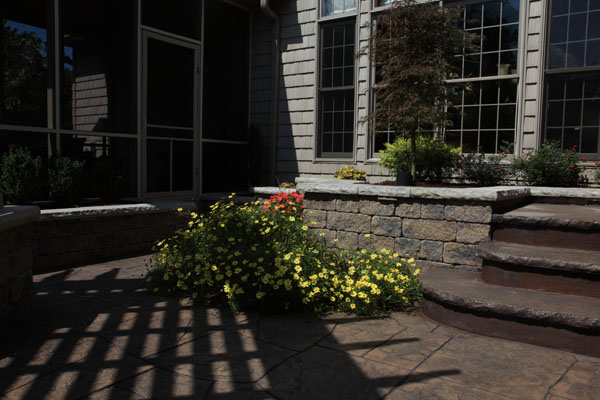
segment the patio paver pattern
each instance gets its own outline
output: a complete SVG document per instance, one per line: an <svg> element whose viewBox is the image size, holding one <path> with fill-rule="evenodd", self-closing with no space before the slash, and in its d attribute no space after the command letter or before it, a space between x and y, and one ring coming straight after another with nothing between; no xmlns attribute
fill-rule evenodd
<svg viewBox="0 0 600 400"><path fill-rule="evenodd" d="M197 306L190 301L155 296L145 287L144 278L149 257L139 257L34 276L34 310L30 318L9 328L4 326L0 346L0 399L257 399L600 399L600 359L467 333L441 325L417 315L394 313L387 317L359 318L342 314L332 314L316 321L299 316L278 316L263 314L232 314L222 310Z"/></svg>

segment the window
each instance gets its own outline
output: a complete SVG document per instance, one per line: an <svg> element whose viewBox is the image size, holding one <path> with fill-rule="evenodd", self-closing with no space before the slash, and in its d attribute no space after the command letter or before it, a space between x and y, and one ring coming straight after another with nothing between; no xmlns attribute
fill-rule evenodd
<svg viewBox="0 0 600 400"><path fill-rule="evenodd" d="M495 153L500 151L504 142L514 142L517 107L516 103L518 79L519 0L499 0L466 5L463 11L462 26L465 31L479 34L480 40L480 50L476 53L457 55L457 61L461 67L461 74L453 80L461 87L453 93L453 107L449 109L453 116L451 126L447 128L446 137L447 142L461 146L464 152L478 151L486 153Z"/></svg>
<svg viewBox="0 0 600 400"><path fill-rule="evenodd" d="M319 86L319 138L318 149L321 157L352 157L353 152L354 128L354 104L355 92L354 88L355 38L355 20L322 24L320 31L320 63Z"/></svg>
<svg viewBox="0 0 600 400"><path fill-rule="evenodd" d="M48 59L53 50L48 48L48 33L52 31L47 26L48 17L45 0L24 0L20 1L4 2L0 8L0 124L22 125L40 127L46 127L48 123L48 114L47 91L51 88L50 75L48 71Z"/></svg>
<svg viewBox="0 0 600 400"><path fill-rule="evenodd" d="M599 151L600 124L600 0L553 0L550 9L550 19L548 41L548 56L546 61L544 139L560 141L564 147L576 146L580 152L596 158Z"/></svg>
<svg viewBox="0 0 600 400"><path fill-rule="evenodd" d="M322 16L327 16L355 11L356 9L356 0L322 0Z"/></svg>

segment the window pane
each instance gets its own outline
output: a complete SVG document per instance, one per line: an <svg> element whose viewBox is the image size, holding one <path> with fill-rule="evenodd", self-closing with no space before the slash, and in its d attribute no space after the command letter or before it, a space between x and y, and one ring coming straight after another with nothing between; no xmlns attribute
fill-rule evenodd
<svg viewBox="0 0 600 400"><path fill-rule="evenodd" d="M193 146L193 142L183 141L173 141L173 191L189 191L193 190Z"/></svg>
<svg viewBox="0 0 600 400"><path fill-rule="evenodd" d="M77 0L61 0L61 36L64 61L62 68L61 115L61 128L81 131L134 133L136 129L136 81L134 77L136 69L135 34L135 10L134 3L115 0L84 2ZM104 21L112 21L109 25Z"/></svg>
<svg viewBox="0 0 600 400"><path fill-rule="evenodd" d="M481 114L480 129L495 129L497 125L497 110L498 110L496 106L482 106L481 109Z"/></svg>
<svg viewBox="0 0 600 400"><path fill-rule="evenodd" d="M216 192L228 192L248 189L248 151L246 145L240 145L213 143L204 143L202 159L203 165L203 192L207 193ZM222 156L226 153L227 157Z"/></svg>
<svg viewBox="0 0 600 400"><path fill-rule="evenodd" d="M221 1L206 1L205 6L205 24L203 100L203 137L224 140L246 140L249 120L248 114L249 78L249 42L247 38L250 27L250 14L246 11ZM222 20L226 14L227 24Z"/></svg>
<svg viewBox="0 0 600 400"><path fill-rule="evenodd" d="M480 133L479 146L478 152L489 153L496 153L496 131L483 131Z"/></svg>
<svg viewBox="0 0 600 400"><path fill-rule="evenodd" d="M581 146L580 152L585 153L598 153L598 141L600 130L597 128L584 128L582 133Z"/></svg>
<svg viewBox="0 0 600 400"><path fill-rule="evenodd" d="M549 127L558 126L563 126L563 107L564 103L561 101L558 102L549 102L547 109L547 124Z"/></svg>
<svg viewBox="0 0 600 400"><path fill-rule="evenodd" d="M178 0L176 8L172 3L161 0L144 0L142 3L142 24L155 28L197 40L201 39L201 30L200 26L201 20L201 2L197 0Z"/></svg>
<svg viewBox="0 0 600 400"><path fill-rule="evenodd" d="M551 43L558 43L567 41L567 36L568 16L561 16L559 17L553 17L551 21Z"/></svg>
<svg viewBox="0 0 600 400"><path fill-rule="evenodd" d="M585 39L586 33L586 23L587 15L584 13L582 14L571 15L569 23L569 36L568 34L569 41L576 41Z"/></svg>
<svg viewBox="0 0 600 400"><path fill-rule="evenodd" d="M550 50L549 65L551 69L565 68L566 56L566 44L560 44L558 45L551 45Z"/></svg>
<svg viewBox="0 0 600 400"><path fill-rule="evenodd" d="M151 38L148 38L147 72L147 114L148 124L190 128L194 128L194 100L195 54L194 49Z"/></svg>
<svg viewBox="0 0 600 400"><path fill-rule="evenodd" d="M553 0L552 3L552 14L554 15L567 14L569 9L569 0Z"/></svg>
<svg viewBox="0 0 600 400"><path fill-rule="evenodd" d="M583 125L586 126L595 126L600 125L600 100L587 100L584 102Z"/></svg>
<svg viewBox="0 0 600 400"><path fill-rule="evenodd" d="M483 52L496 51L499 49L500 29L501 28L496 27L490 28L483 29Z"/></svg>
<svg viewBox="0 0 600 400"><path fill-rule="evenodd" d="M515 23L519 21L519 0L502 0L502 23Z"/></svg>
<svg viewBox="0 0 600 400"><path fill-rule="evenodd" d="M482 4L471 4L465 6L465 12L466 12L465 16L466 26L467 29L471 28L480 27L482 23Z"/></svg>
<svg viewBox="0 0 600 400"><path fill-rule="evenodd" d="M586 66L593 66L600 65L600 40L593 40L588 42L587 52L586 57Z"/></svg>
<svg viewBox="0 0 600 400"><path fill-rule="evenodd" d="M48 31L46 23L47 19L46 0L21 0L19 1L3 1L0 10L0 123L43 127L47 126L47 91L49 87L48 62L48 53L52 50L47 48Z"/></svg>
<svg viewBox="0 0 600 400"><path fill-rule="evenodd" d="M484 16L483 20L484 22L484 26L497 25L500 23L500 2L496 1L497 2L484 3Z"/></svg>
<svg viewBox="0 0 600 400"><path fill-rule="evenodd" d="M84 197L101 197L107 189L105 185L119 185L114 190L120 197L137 197L137 140L132 138L62 134L61 139L61 154L71 158L85 161L84 167L90 178ZM117 176L122 177L119 181Z"/></svg>
<svg viewBox="0 0 600 400"><path fill-rule="evenodd" d="M322 11L323 15L326 16L335 14L348 12L356 10L355 0L323 0Z"/></svg>
<svg viewBox="0 0 600 400"><path fill-rule="evenodd" d="M171 162L170 153L170 140L147 140L147 192L163 192L170 191Z"/></svg>
<svg viewBox="0 0 600 400"><path fill-rule="evenodd" d="M584 60L585 42L577 42L575 43L569 43L568 47L567 64L567 68L580 67L584 65Z"/></svg>
<svg viewBox="0 0 600 400"><path fill-rule="evenodd" d="M514 49L518 48L518 25L514 24L513 25L503 26L502 29L501 49L504 50Z"/></svg>
<svg viewBox="0 0 600 400"><path fill-rule="evenodd" d="M565 102L565 123L564 121L565 126L579 126L581 119L581 101L577 100L575 101L569 101Z"/></svg>
<svg viewBox="0 0 600 400"><path fill-rule="evenodd" d="M588 0L571 0L570 3L570 13L584 12L587 10L587 6Z"/></svg>

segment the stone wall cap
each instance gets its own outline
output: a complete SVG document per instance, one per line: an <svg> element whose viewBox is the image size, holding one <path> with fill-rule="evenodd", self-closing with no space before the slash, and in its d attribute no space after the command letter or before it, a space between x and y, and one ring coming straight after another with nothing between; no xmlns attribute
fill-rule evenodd
<svg viewBox="0 0 600 400"><path fill-rule="evenodd" d="M383 197L402 198L440 199L463 200L493 202L503 200L516 199L530 196L530 191L528 187L501 186L493 187L471 188L448 188L426 187L392 186L365 184L337 183L330 179L325 179L318 181L314 177L310 182L302 183L298 183L297 190L303 193L315 193L349 195L379 196Z"/></svg>
<svg viewBox="0 0 600 400"><path fill-rule="evenodd" d="M333 178L313 177L298 177L294 179L296 184L305 183L322 183L345 184L366 184L366 182L364 181L353 180Z"/></svg>
<svg viewBox="0 0 600 400"><path fill-rule="evenodd" d="M93 206L70 208L41 210L40 220L66 219L73 218L89 217L111 215L120 215L136 213L148 213L164 211L173 211L179 208L186 210L192 210L197 209L197 204L193 202L172 200L159 200L143 203L114 205L98 206Z"/></svg>
<svg viewBox="0 0 600 400"><path fill-rule="evenodd" d="M22 206L4 205L0 210L0 231L3 231L15 228L38 220L40 216L40 209L36 206Z"/></svg>
<svg viewBox="0 0 600 400"><path fill-rule="evenodd" d="M295 188L281 188L274 186L272 187L251 187L250 192L256 195L257 194L268 195L272 195L280 193L286 193L290 194L297 191L296 190Z"/></svg>
<svg viewBox="0 0 600 400"><path fill-rule="evenodd" d="M532 196L537 197L558 197L592 199L600 199L600 189L596 188L579 188L575 187L569 188L547 187L536 187L532 186L528 187L530 191Z"/></svg>

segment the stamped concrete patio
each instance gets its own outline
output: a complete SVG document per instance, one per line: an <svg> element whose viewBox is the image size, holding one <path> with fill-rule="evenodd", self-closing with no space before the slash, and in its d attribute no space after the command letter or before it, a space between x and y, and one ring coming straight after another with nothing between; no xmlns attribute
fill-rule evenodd
<svg viewBox="0 0 600 400"><path fill-rule="evenodd" d="M254 314L232 315L224 311L196 306L189 301L156 297L143 287L147 258L139 257L42 275L34 276L34 312L27 321L10 328L4 327L0 344L0 399L234 399L584 399L600 399L600 359L470 334L440 325L420 316L397 313L381 318L360 318L344 315L331 315L319 320L307 320L301 317Z"/></svg>

